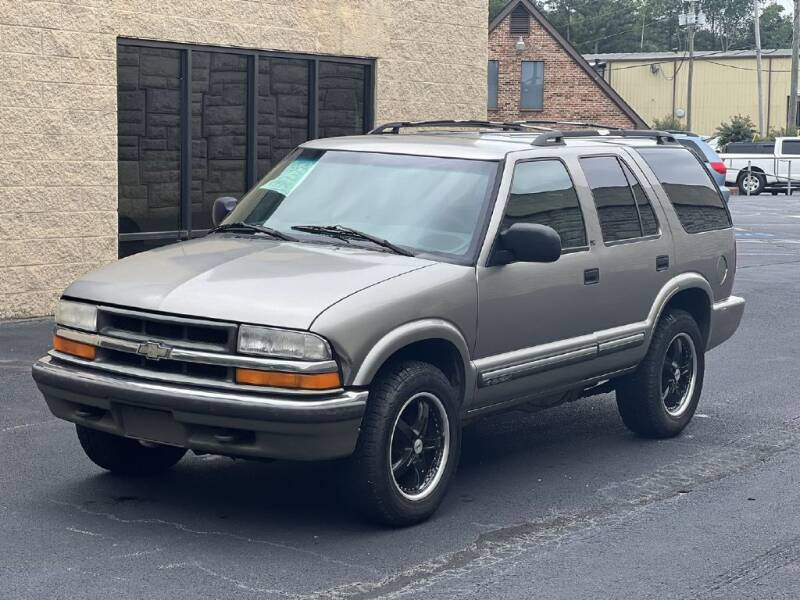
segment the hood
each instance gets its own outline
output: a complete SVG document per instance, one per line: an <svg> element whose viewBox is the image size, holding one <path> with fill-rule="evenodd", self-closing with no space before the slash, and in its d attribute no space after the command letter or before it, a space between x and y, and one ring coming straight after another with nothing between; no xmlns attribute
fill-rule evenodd
<svg viewBox="0 0 800 600"><path fill-rule="evenodd" d="M199 239L163 247L126 258L82 277L66 290L65 296L99 303L174 314L301 329L307 329L319 313L338 301L363 289L399 275L434 264L430 261L353 247L277 241L254 236L239 236L232 234L218 234Z"/></svg>

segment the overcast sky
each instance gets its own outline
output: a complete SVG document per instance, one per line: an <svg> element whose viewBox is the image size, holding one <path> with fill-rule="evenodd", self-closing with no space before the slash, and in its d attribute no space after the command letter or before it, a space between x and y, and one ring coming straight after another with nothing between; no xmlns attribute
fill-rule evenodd
<svg viewBox="0 0 800 600"><path fill-rule="evenodd" d="M777 0L777 3L783 5L787 12L790 13L792 12L793 2L793 0Z"/></svg>

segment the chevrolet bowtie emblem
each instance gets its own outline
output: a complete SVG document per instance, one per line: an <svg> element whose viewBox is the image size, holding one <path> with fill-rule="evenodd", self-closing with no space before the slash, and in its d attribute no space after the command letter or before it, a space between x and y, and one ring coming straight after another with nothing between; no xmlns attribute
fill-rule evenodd
<svg viewBox="0 0 800 600"><path fill-rule="evenodd" d="M149 341L138 345L137 354L145 356L147 359L157 361L161 359L168 358L173 350L169 347L156 342Z"/></svg>

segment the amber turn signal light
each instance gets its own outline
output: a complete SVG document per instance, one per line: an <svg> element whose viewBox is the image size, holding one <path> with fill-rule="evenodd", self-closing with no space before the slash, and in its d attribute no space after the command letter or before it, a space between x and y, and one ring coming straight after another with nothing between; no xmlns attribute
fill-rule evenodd
<svg viewBox="0 0 800 600"><path fill-rule="evenodd" d="M96 347L91 345L75 341L56 335L53 339L53 345L54 349L60 352L71 355L90 360L94 360L96 357Z"/></svg>
<svg viewBox="0 0 800 600"><path fill-rule="evenodd" d="M341 387L341 379L337 372L314 374L290 373L236 368L236 382L242 384L283 388L319 390L335 389Z"/></svg>

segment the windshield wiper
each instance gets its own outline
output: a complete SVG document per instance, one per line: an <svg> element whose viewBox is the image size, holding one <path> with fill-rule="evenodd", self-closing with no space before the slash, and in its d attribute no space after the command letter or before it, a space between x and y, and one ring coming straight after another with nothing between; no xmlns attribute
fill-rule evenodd
<svg viewBox="0 0 800 600"><path fill-rule="evenodd" d="M414 253L389 241L358 230L340 225L298 225L292 227L293 230L322 235L326 235L347 241L348 238L368 241L403 256L414 256Z"/></svg>
<svg viewBox="0 0 800 600"><path fill-rule="evenodd" d="M284 241L299 241L294 237L272 228L264 226L242 222L236 222L221 225L210 230L209 233L213 233L223 231L232 231L236 230L262 233Z"/></svg>

